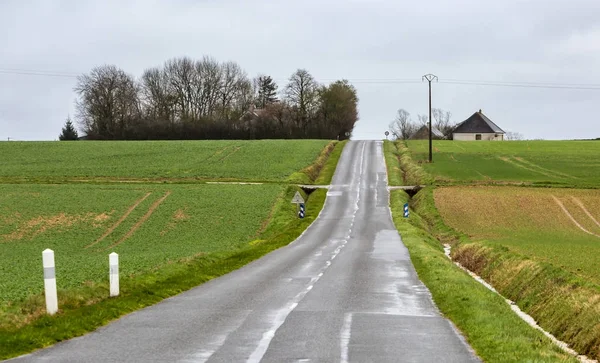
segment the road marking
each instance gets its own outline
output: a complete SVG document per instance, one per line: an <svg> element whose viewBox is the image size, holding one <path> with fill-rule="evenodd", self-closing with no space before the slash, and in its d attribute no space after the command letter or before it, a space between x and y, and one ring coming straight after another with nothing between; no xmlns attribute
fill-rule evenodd
<svg viewBox="0 0 600 363"><path fill-rule="evenodd" d="M273 318L271 327L268 331L264 332L259 343L246 362L249 363L258 363L261 361L269 347L271 342L279 328L281 327L289 315L298 305L306 295L313 288L315 283L324 275L324 271L331 266L332 262L347 242L347 240L342 240L342 245L336 248L329 259L321 269L318 275L310 280L309 284L305 289L301 291L293 298L288 306L278 310Z"/></svg>
<svg viewBox="0 0 600 363"><path fill-rule="evenodd" d="M326 193L327 196L331 196L333 197L338 196L342 196L342 191L330 191Z"/></svg>
<svg viewBox="0 0 600 363"><path fill-rule="evenodd" d="M340 363L349 363L349 345L351 337L352 313L346 313L344 317L344 323L341 329L340 334L340 340L341 352Z"/></svg>
<svg viewBox="0 0 600 363"><path fill-rule="evenodd" d="M359 164L359 178L356 190L356 201L348 236L343 240L339 242L343 243L334 250L329 260L326 261L324 266L316 277L312 278L307 287L301 291L291 300L291 304L277 311L272 321L271 327L268 331L264 332L256 348L247 360L246 363L258 363L261 361L269 347L271 342L279 328L281 327L289 315L298 305L306 295L314 286L323 275L326 270L331 266L333 261L349 241L352 228L354 224L359 207L360 196L361 192L361 183L363 180L363 176L364 154L366 143L363 143L361 154L361 160ZM293 243L301 239L304 234L319 220L319 215L315 220ZM327 197L325 203L321 211L326 210L325 206L327 202ZM335 192L329 192L326 194L330 197L330 193L337 193Z"/></svg>

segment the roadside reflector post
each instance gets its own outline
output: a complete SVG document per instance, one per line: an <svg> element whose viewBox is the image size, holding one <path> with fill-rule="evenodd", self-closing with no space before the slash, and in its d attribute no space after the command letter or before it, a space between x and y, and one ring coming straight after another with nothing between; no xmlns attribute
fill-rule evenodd
<svg viewBox="0 0 600 363"><path fill-rule="evenodd" d="M47 249L42 252L43 263L44 279L44 287L47 313L50 315L54 315L58 310L57 290L56 283L55 267L54 250Z"/></svg>
<svg viewBox="0 0 600 363"><path fill-rule="evenodd" d="M305 209L304 205L305 201L304 200L298 191L297 190L291 202L292 203L296 204L296 214L297 214L299 218L304 218L305 214Z"/></svg>
<svg viewBox="0 0 600 363"><path fill-rule="evenodd" d="M403 213L404 218L408 218L409 216L409 205L410 204L406 203L404 205L404 215Z"/></svg>
<svg viewBox="0 0 600 363"><path fill-rule="evenodd" d="M114 252L109 255L109 270L110 292L110 297L114 297L119 295L119 261L118 263L119 258L117 253Z"/></svg>

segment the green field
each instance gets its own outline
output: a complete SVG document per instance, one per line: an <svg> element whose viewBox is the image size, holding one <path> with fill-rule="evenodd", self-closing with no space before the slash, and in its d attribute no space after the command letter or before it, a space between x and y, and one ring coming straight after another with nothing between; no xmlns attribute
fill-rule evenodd
<svg viewBox="0 0 600 363"><path fill-rule="evenodd" d="M491 246L503 246L514 252L536 261L546 262L600 285L600 240L600 191L593 190L532 188L504 187L450 187L436 189L434 193L436 206L444 220L449 226L469 236L471 241Z"/></svg>
<svg viewBox="0 0 600 363"><path fill-rule="evenodd" d="M108 253L115 251L120 255L121 273L125 276L146 271L183 258L218 251L234 249L255 239L278 195L284 191L284 186L274 184L254 185L135 185L40 185L17 184L13 185L0 185L0 279L0 301L10 301L43 292L43 281L40 274L41 251L47 248L55 250L58 288L66 289L80 286L84 281L99 282L106 279Z"/></svg>
<svg viewBox="0 0 600 363"><path fill-rule="evenodd" d="M600 142L592 141L520 141L484 142L434 141L433 164L424 163L428 157L428 141L407 141L414 160L422 163L422 168L433 176L438 184L447 184L471 182L482 183L504 182L566 186L597 187L600 183Z"/></svg>
<svg viewBox="0 0 600 363"><path fill-rule="evenodd" d="M198 179L258 181L283 181L293 173L300 170L313 162L329 141L325 140L291 140L209 141L136 141L36 142L12 142L0 143L0 153L2 160L0 171L0 182L27 181L47 181L111 179L189 180Z"/></svg>

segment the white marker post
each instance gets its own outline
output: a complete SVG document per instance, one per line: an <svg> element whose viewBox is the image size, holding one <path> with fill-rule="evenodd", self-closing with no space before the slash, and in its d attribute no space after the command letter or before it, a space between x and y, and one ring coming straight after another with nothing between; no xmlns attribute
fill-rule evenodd
<svg viewBox="0 0 600 363"><path fill-rule="evenodd" d="M53 315L58 311L57 290L56 283L55 266L54 253L51 249L47 249L42 252L43 262L44 280L45 294L47 314Z"/></svg>
<svg viewBox="0 0 600 363"><path fill-rule="evenodd" d="M110 292L110 297L114 297L119 295L119 269L118 254L114 252L109 255L109 270Z"/></svg>

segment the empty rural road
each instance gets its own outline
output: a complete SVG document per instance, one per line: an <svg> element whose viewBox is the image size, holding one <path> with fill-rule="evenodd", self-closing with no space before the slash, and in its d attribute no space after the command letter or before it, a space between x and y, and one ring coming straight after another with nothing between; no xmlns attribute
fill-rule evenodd
<svg viewBox="0 0 600 363"><path fill-rule="evenodd" d="M418 279L406 249L392 222L388 205L387 176L380 141L352 141L347 144L340 161L324 208L319 217L301 237L294 242L238 270L153 306L128 315L92 333L16 359L15 362L353 362L465 362L478 360L448 320L439 315L427 289Z"/></svg>

